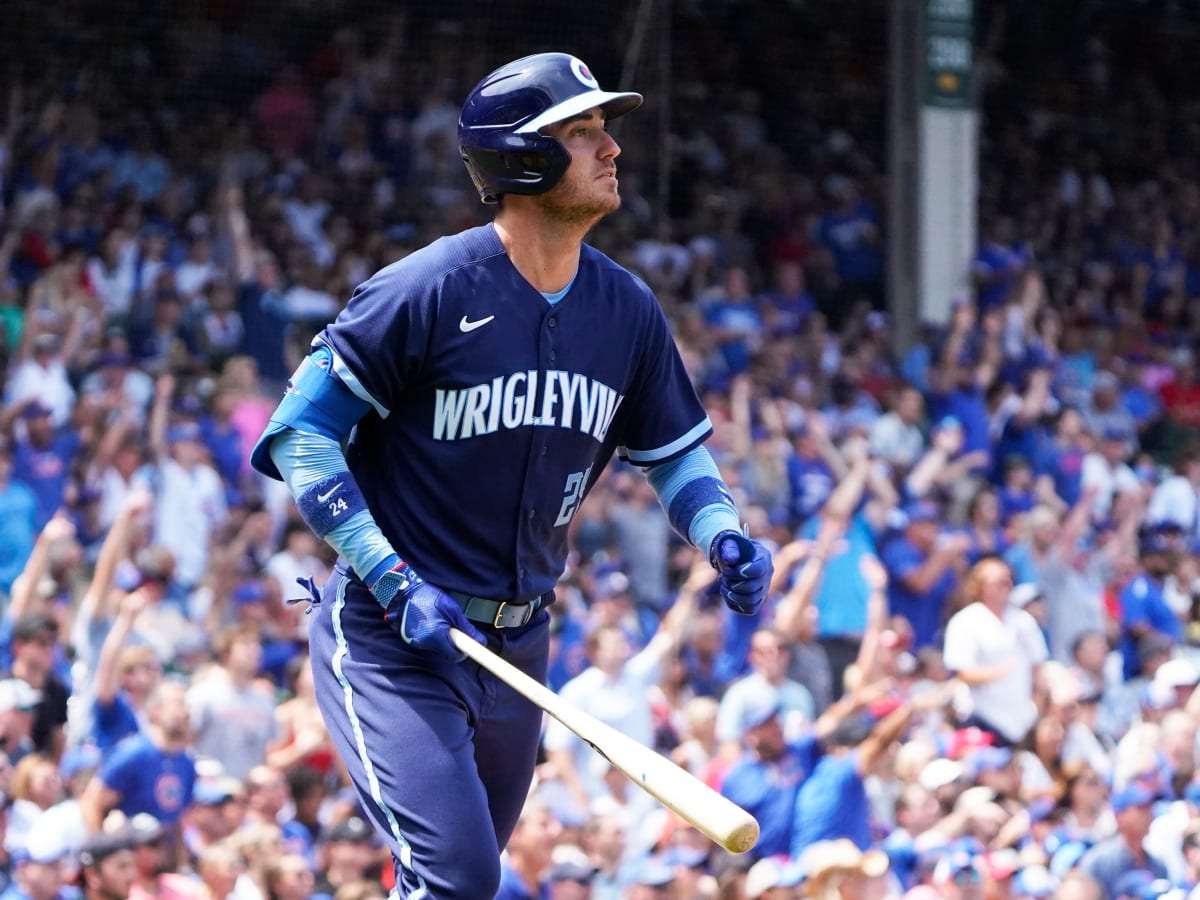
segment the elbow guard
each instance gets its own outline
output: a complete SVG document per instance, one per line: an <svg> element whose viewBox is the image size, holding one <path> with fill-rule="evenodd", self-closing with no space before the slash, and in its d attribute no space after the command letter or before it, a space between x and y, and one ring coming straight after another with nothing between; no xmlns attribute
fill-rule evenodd
<svg viewBox="0 0 1200 900"><path fill-rule="evenodd" d="M284 480L270 455L270 444L274 437L288 429L325 436L340 444L344 442L357 422L372 409L372 405L352 392L334 371L332 351L320 343L302 363L290 379L283 398L273 414L266 429L251 452L250 461L255 470L277 480Z"/></svg>

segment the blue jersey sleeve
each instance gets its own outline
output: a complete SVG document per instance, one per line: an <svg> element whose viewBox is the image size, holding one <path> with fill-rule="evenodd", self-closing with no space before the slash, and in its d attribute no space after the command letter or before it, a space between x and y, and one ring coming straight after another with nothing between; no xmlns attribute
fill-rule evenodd
<svg viewBox="0 0 1200 900"><path fill-rule="evenodd" d="M909 542L901 538L897 538L888 542L884 547L881 554L881 559L891 578L897 580L903 580L922 566L922 559Z"/></svg>
<svg viewBox="0 0 1200 900"><path fill-rule="evenodd" d="M336 372L358 396L370 403L384 419L401 401L400 394L422 371L439 311L438 297L447 273L481 254L480 240L454 242L443 239L436 246L444 252L439 255L416 255L401 260L381 270L357 288L338 318L322 331L317 339L332 348L339 367ZM442 264L437 267L423 263L431 256ZM460 271L456 274L468 281L472 277ZM493 250L504 251L497 241ZM470 285L457 287L470 292Z"/></svg>
<svg viewBox="0 0 1200 900"><path fill-rule="evenodd" d="M142 766L142 751L145 746L144 742L135 738L129 738L117 744L102 765L97 775L103 784L124 797L135 791Z"/></svg>
<svg viewBox="0 0 1200 900"><path fill-rule="evenodd" d="M636 379L625 401L629 414L625 416L620 434L621 445L618 451L621 458L640 466L662 463L682 455L701 443L712 433L712 427L682 361L665 317L646 285L629 275L646 295L645 321L629 331L631 339L640 340L640 364Z"/></svg>
<svg viewBox="0 0 1200 900"><path fill-rule="evenodd" d="M1121 606L1121 626L1127 630L1137 626L1145 627L1151 625L1148 608L1149 591L1147 583L1141 578L1136 578L1125 587L1120 596Z"/></svg>

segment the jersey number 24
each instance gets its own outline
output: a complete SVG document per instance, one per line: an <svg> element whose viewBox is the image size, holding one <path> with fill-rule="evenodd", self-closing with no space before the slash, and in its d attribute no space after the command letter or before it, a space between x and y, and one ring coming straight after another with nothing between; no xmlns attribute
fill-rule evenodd
<svg viewBox="0 0 1200 900"><path fill-rule="evenodd" d="M556 527L568 524L573 516L583 495L592 466L589 466L587 470L570 474L566 480L563 501L557 518L554 524Z"/></svg>

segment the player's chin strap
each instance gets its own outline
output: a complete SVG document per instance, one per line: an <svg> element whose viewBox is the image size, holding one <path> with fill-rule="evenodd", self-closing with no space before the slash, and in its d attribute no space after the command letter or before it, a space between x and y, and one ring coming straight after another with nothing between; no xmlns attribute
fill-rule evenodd
<svg viewBox="0 0 1200 900"><path fill-rule="evenodd" d="M305 610L305 614L311 614L315 607L319 606L322 602L320 592L312 576L296 577L296 581L299 585L307 590L310 596L304 598L304 596L286 599L286 603L290 605L301 603L308 603L309 605Z"/></svg>

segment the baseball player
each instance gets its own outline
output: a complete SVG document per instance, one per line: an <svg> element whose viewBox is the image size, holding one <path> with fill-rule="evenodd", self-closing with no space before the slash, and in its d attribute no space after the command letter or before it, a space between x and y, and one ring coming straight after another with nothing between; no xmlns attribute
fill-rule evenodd
<svg viewBox="0 0 1200 900"><path fill-rule="evenodd" d="M397 894L406 898L491 898L498 888L500 853L513 829L530 788L542 711L461 655L447 635L456 627L541 681L547 669L549 606L567 554L567 526L613 453L644 469L676 529L711 557L726 604L739 613L754 614L764 599L773 564L765 547L743 535L731 496L703 442L712 433L655 298L643 282L582 241L590 228L620 205L615 161L620 151L606 123L641 105L641 94L604 92L584 62L564 53L541 53L504 65L478 83L463 105L458 129L461 155L484 203L496 205L494 223L439 240L378 272L357 289L338 318L319 333L251 456L257 470L286 481L307 524L341 556L315 607L310 638L316 692L324 716L366 811L395 857Z"/></svg>

